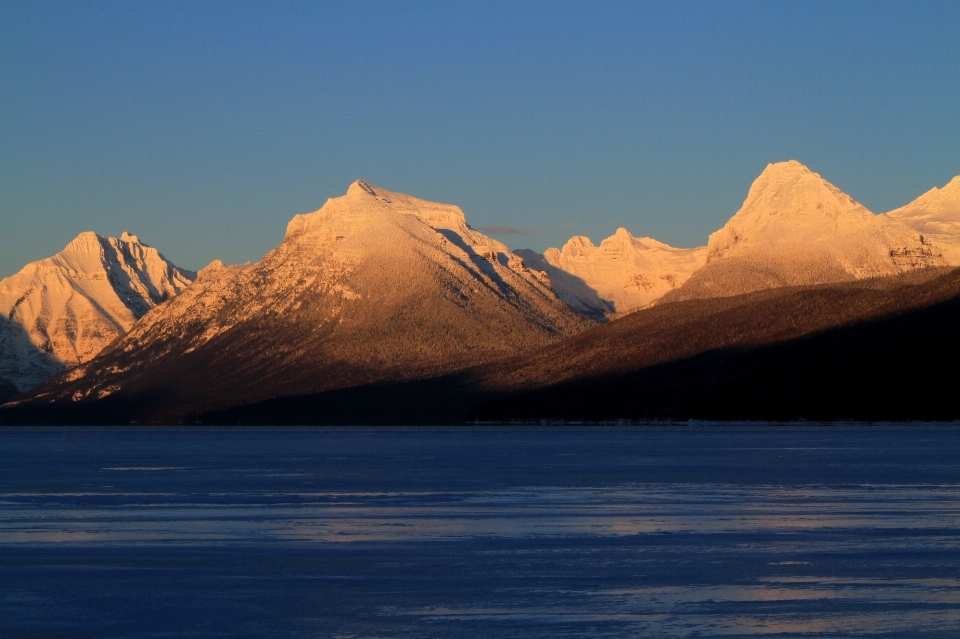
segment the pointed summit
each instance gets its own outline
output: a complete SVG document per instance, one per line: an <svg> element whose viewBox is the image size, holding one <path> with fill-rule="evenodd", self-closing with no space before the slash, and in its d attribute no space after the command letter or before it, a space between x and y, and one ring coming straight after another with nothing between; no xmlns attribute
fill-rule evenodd
<svg viewBox="0 0 960 639"><path fill-rule="evenodd" d="M709 237L709 259L715 259L753 243L774 244L795 244L814 241L863 224L874 217L872 213L823 178L795 160L768 165L752 185L740 210L718 231Z"/></svg>
<svg viewBox="0 0 960 639"><path fill-rule="evenodd" d="M151 247L140 244L136 237L125 233L120 239L104 237L88 231L80 234L56 255L27 265L17 274L0 281L0 308L4 321L0 326L0 376L12 381L22 392L66 368L89 360L113 340L127 332L142 315L161 302L180 293L195 277L195 273L177 268Z"/></svg>
<svg viewBox="0 0 960 639"><path fill-rule="evenodd" d="M102 251L102 242L104 238L92 231L84 231L66 245L61 254L84 255L90 255L97 254Z"/></svg>
<svg viewBox="0 0 960 639"><path fill-rule="evenodd" d="M902 222L919 233L923 234L925 239L942 249L944 256L955 266L960 266L960 176L956 176L942 188L934 187L909 204L889 212L886 215Z"/></svg>
<svg viewBox="0 0 960 639"><path fill-rule="evenodd" d="M459 207L414 198L358 180L340 197L330 198L318 211L293 217L283 242L256 264L227 267L214 263L183 294L144 316L130 333L93 361L72 371L70 381L45 391L51 401L141 398L145 407L179 406L183 410L242 404L276 397L338 391L372 383L393 383L430 378L555 341L591 325L559 300L539 272L532 271L504 245L468 227Z"/></svg>
<svg viewBox="0 0 960 639"><path fill-rule="evenodd" d="M388 191L358 179L350 185L345 195L328 199L324 206L312 213L296 215L287 226L287 239L311 236L316 231L323 237L326 228L338 221L350 225L356 230L373 228L385 224L384 214L396 215L403 214L414 215L435 229L448 229L467 234L471 231L466 223L465 217L461 209L455 205L443 204L420 199L405 194Z"/></svg>
<svg viewBox="0 0 960 639"><path fill-rule="evenodd" d="M922 238L920 234L891 217L875 215L819 175L798 162L792 160L768 165L752 185L742 207L724 226L709 237L707 263L679 290L667 296L667 300L734 295L773 287L826 283L891 275L919 268L946 266L947 262L939 249Z"/></svg>

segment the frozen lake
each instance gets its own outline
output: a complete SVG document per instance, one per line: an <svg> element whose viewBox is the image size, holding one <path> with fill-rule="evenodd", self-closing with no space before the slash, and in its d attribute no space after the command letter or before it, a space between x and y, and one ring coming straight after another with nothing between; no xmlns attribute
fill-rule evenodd
<svg viewBox="0 0 960 639"><path fill-rule="evenodd" d="M672 428L228 429L121 428L0 429L0 637L652 637L960 637L960 427L809 428L680 426Z"/></svg>

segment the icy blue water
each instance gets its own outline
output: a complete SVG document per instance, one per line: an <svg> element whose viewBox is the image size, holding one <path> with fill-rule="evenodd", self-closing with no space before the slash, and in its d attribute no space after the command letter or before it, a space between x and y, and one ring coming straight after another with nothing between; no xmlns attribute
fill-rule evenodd
<svg viewBox="0 0 960 639"><path fill-rule="evenodd" d="M431 429L0 429L0 637L645 637L955 637L960 636L960 429L949 427L831 429L679 427L675 428Z"/></svg>

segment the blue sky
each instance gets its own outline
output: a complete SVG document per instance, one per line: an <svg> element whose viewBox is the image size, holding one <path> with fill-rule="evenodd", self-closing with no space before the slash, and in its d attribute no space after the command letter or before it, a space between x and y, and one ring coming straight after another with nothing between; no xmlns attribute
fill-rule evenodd
<svg viewBox="0 0 960 639"><path fill-rule="evenodd" d="M700 245L737 210L751 183L768 162L797 158L876 212L889 211L960 172L960 2L855 2L474 3L354 2L345 3L251 2L0 2L0 277L14 273L27 262L53 254L83 229L111 235L132 231L183 267L199 268L216 258L229 262L255 261L282 239L286 223L296 213L315 210L358 177L389 189L462 206L473 226L515 227L533 232L497 237L514 248L559 245L575 233L599 241L620 226L680 246Z"/></svg>

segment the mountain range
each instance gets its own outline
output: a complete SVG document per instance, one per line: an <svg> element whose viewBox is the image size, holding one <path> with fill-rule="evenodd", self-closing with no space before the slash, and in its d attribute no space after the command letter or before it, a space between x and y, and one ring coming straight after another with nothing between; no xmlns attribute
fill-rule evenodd
<svg viewBox="0 0 960 639"><path fill-rule="evenodd" d="M856 332L903 315L937 317L942 326L960 287L950 267L960 265L960 177L885 215L875 215L799 162L771 163L754 182L741 209L700 248L676 248L620 230L596 246L582 235L542 253L510 249L470 227L459 207L430 202L358 181L313 213L293 217L282 243L257 263L230 267L216 261L196 274L177 268L128 233L116 240L85 232L60 253L0 282L0 303L6 319L0 330L0 394L26 390L0 409L1 422L130 421L189 423L200 420L278 423L423 422L485 418L711 417L750 418L750 414L684 391L684 379L699 380L688 388L726 389L709 353L765 352L763 364L744 365L775 370L788 345L839 330ZM767 405L765 416L796 419L805 408L782 389L781 415ZM855 363L888 347L844 350ZM808 362L796 374L817 379L816 367ZM869 414L853 406L840 417Z"/></svg>

